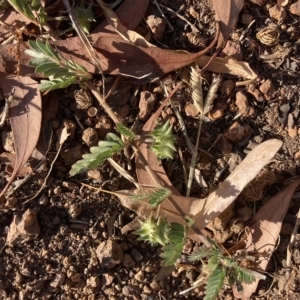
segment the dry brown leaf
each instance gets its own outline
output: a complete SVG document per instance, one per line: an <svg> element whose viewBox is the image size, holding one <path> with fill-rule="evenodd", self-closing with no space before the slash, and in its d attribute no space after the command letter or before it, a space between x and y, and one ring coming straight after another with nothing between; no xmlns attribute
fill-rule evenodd
<svg viewBox="0 0 300 300"><path fill-rule="evenodd" d="M203 205L203 201L199 202L195 202L191 208L190 214L194 216L196 227L201 230L209 223L217 217L232 203L250 181L254 179L261 169L270 162L270 161L282 145L282 141L274 139L272 139L262 143L253 149L231 174L227 177L223 183L221 183L220 187L206 198Z"/></svg>
<svg viewBox="0 0 300 300"><path fill-rule="evenodd" d="M142 20L145 15L147 9L149 5L150 0L124 0L123 2L115 12L117 15L122 25L126 28L130 30L134 30ZM94 29L92 33L106 32L110 32L108 31L114 32L114 30L111 25L110 26L106 20L103 22Z"/></svg>
<svg viewBox="0 0 300 300"><path fill-rule="evenodd" d="M162 203L162 215L166 215L169 221L183 223L184 221L180 216L180 212L184 215L192 216L195 221L195 225L200 231L210 222L214 219L222 212L233 202L243 189L274 156L281 146L282 142L278 140L270 140L261 144L251 151L243 161L221 185L221 186L206 199L199 199L181 196L177 190L173 187L164 171L163 167L157 163L156 157L146 148L140 148L149 163L150 167L154 169L157 175L163 181L164 185L171 189L172 195L169 200ZM138 180L140 184L151 184L155 185L141 163L137 159L136 169ZM190 238L197 239L192 229L189 230ZM146 211L144 206L142 217L146 217L149 211ZM140 213L135 206L134 210Z"/></svg>
<svg viewBox="0 0 300 300"><path fill-rule="evenodd" d="M210 71L215 73L228 74L234 75L243 78L248 79L247 81L239 82L236 83L236 85L241 85L248 84L251 82L256 80L257 76L257 75L250 67L248 63L244 62L243 61L239 62L230 57L220 58L221 57L216 57L206 68L206 70ZM203 55L196 60L196 63L201 67L202 67L206 66L210 59L210 57L208 56Z"/></svg>
<svg viewBox="0 0 300 300"><path fill-rule="evenodd" d="M108 22L112 27L123 39L136 45L136 46L147 47L156 47L150 43L140 35L136 32L132 30L130 30L123 25L121 21L113 10L103 4L102 0L97 0L101 7Z"/></svg>
<svg viewBox="0 0 300 300"><path fill-rule="evenodd" d="M8 174L12 174L13 172L13 167L15 164L15 154L7 152L4 152L0 154L0 161L1 163L6 165L6 171ZM23 166L18 172L17 176L23 177L32 172L32 170L30 166Z"/></svg>
<svg viewBox="0 0 300 300"><path fill-rule="evenodd" d="M17 76L0 73L0 86L5 96L9 96L13 87L15 88L14 99L10 107L10 119L13 133L16 158L14 170L7 184L0 194L0 199L4 198L3 196L18 173L30 156L36 146L39 136L41 124L41 95L37 88L37 82L28 77Z"/></svg>
<svg viewBox="0 0 300 300"><path fill-rule="evenodd" d="M180 210L183 215L188 215L191 206L193 201L197 200L196 198L181 196L176 196L172 195L171 200L167 200L162 203L160 209L160 216L166 217L169 222L176 222L183 225L187 225L185 221L180 213ZM135 212L142 218L148 218L154 210L150 208L147 202L143 201L133 201L131 198L135 191L129 190L123 190L121 191L113 192L118 198L121 204L125 207ZM180 204L180 206L177 205Z"/></svg>
<svg viewBox="0 0 300 300"><path fill-rule="evenodd" d="M300 178L292 183L283 190L268 200L268 202L262 206L258 212L257 212L248 226L249 230L248 231L246 250L249 251L257 251L267 254L267 258L261 260L260 269L265 270L276 245L281 228L283 219L285 216L290 203L290 201L295 191L300 184ZM258 279L253 283L247 285L243 284L243 292L239 293L234 288L234 296L237 298L241 298L244 300L249 300L251 296L256 290L259 281Z"/></svg>
<svg viewBox="0 0 300 300"><path fill-rule="evenodd" d="M151 150L147 148L144 144L139 145L140 150L161 182L172 191L172 196L162 203L162 215L166 216L170 222L177 222L183 225L184 221L180 215L187 215L192 216L195 221L195 225L200 231L210 222L220 214L233 202L243 189L273 157L283 144L278 140L270 140L261 144L251 151L243 161L221 185L219 188L206 199L200 199L182 196L169 180L161 164ZM155 184L149 175L141 161L137 157L136 164L136 172L139 184L142 184L155 186ZM166 103L167 98L159 108L146 123L143 128L143 134L153 130L158 116ZM135 210L141 217L146 217L149 212L145 207L145 202L142 211L138 211L138 204L135 203ZM189 233L191 238L198 239L191 228ZM130 208L128 203L125 205Z"/></svg>
<svg viewBox="0 0 300 300"><path fill-rule="evenodd" d="M144 81L162 76L166 73L176 70L178 67L189 64L194 58L201 68L206 65L210 57L203 55L197 58L197 54L193 54L179 53L158 48L142 48L125 41L117 34L105 33L100 33L95 35L90 36L92 44L96 48L104 73L109 74L128 74L134 77L142 77L151 73ZM251 80L255 80L257 76L251 69L246 62L237 62L231 58L215 58L207 68L209 70L218 73L230 74ZM81 41L77 38L73 38L62 41L55 42L66 58L71 59L75 62L85 67L88 71L92 73L96 71L94 66L82 50ZM11 73L15 72L16 59L13 51L14 45L0 45L0 72ZM36 77L33 68L26 66L30 58L23 53L27 46L25 42L20 42L21 52L21 74ZM179 60L179 64L174 64L175 60Z"/></svg>
<svg viewBox="0 0 300 300"><path fill-rule="evenodd" d="M215 12L215 21L219 21L220 27L220 33L218 42L217 47L217 51L224 47L227 40L234 26L235 26L238 19L239 15L240 12L243 7L244 1L242 0L213 0L213 5Z"/></svg>

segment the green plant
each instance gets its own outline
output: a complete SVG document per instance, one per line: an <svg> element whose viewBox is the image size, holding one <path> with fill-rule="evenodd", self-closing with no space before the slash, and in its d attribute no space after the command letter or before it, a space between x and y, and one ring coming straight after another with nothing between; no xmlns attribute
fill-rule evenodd
<svg viewBox="0 0 300 300"><path fill-rule="evenodd" d="M120 137L113 133L107 134L106 141L100 141L97 146L89 148L91 153L83 155L82 159L76 162L72 167L70 174L72 176L96 167L105 161L121 151L126 147L132 145L136 142L146 142L158 157L158 159L171 158L175 150L174 143L174 139L172 133L172 127L167 121L164 125L160 126L145 136L138 136L132 131L121 123L117 123L117 129L124 137L125 143ZM162 258L164 258L163 265L172 265L180 255L186 240L186 228L180 224L174 223L168 224L167 219L150 217L144 221L140 221L141 225L141 229L135 232L140 237L139 239L146 241L154 245L159 244L163 246ZM132 194L130 198L133 201L146 201L153 210L158 208L161 203L168 198L171 194L170 190L159 185L151 191L139 189L137 194Z"/></svg>
<svg viewBox="0 0 300 300"><path fill-rule="evenodd" d="M8 1L14 8L17 11L23 15L36 24L41 25L45 24L45 18L46 14L44 9L40 1L36 0L8 0Z"/></svg>
<svg viewBox="0 0 300 300"><path fill-rule="evenodd" d="M172 135L172 125L171 127L168 121L165 124L156 128L153 132L148 135L144 137L137 136L127 127L120 123L117 124L117 128L120 133L125 136L126 142L123 142L121 138L116 135L112 133L106 134L107 141L100 141L98 145L90 148L91 153L83 155L83 158L74 164L69 174L73 176L91 169L101 164L105 159L109 158L118 153L126 147L132 143L138 141L147 142L153 150L155 148L155 152L160 159L171 158L175 150L174 143L174 139ZM164 140L168 142L163 143Z"/></svg>
<svg viewBox="0 0 300 300"><path fill-rule="evenodd" d="M71 61L64 58L56 51L53 48L48 41L45 43L38 39L36 41L30 40L28 42L31 49L25 50L26 54L34 58L27 63L31 66L36 67L35 72L38 73L43 73L45 77L49 77L49 80L42 80L38 87L42 91L49 91L61 88L64 88L79 81L88 80L92 78L91 74L87 72L85 68Z"/></svg>
<svg viewBox="0 0 300 300"><path fill-rule="evenodd" d="M222 251L217 244L217 243L210 239L211 244L211 248L207 249L208 248L203 247L193 252L190 256L190 260L193 261L201 260L206 257L208 257L207 264L203 264L203 271L208 274L206 284L206 289L204 300L215 300L219 293L223 285L225 278L227 278L228 284L231 286L235 285L240 292L242 289L242 283L249 284L255 281L255 277L251 271L238 265L238 259L230 257L223 255Z"/></svg>
<svg viewBox="0 0 300 300"><path fill-rule="evenodd" d="M87 8L85 8L84 3L84 1L81 1L81 5L79 6L77 6L73 9L75 17L76 17L81 28L84 32L84 33L89 34L91 23L91 22L95 21L94 18L94 14L92 10L92 4L93 4L92 0Z"/></svg>
<svg viewBox="0 0 300 300"><path fill-rule="evenodd" d="M90 148L90 153L83 155L82 159L76 162L72 167L70 174L72 176L87 171L100 165L107 159L111 159L114 155L118 154L127 147L132 146L138 155L143 155L137 151L136 142L147 143L158 159L171 159L175 150L174 139L172 133L172 127L167 121L164 125L156 127L153 131L143 136L139 136L121 123L115 118L118 132L123 136L112 133L107 134L105 141L100 141L97 146ZM151 209L157 213L157 217L153 217L152 213L144 221L140 221L141 228L135 232L141 240L148 242L153 245L161 244L163 251L161 255L163 259L163 265L167 266L174 264L180 255L187 239L187 227L193 226L193 220L189 219L186 226L176 223L168 223L167 219L159 217L159 208L162 202L166 200L171 194L171 191L157 183L153 190L139 188L137 193L133 194L129 197L133 201L146 201ZM91 88L95 88L90 84L91 75L81 66L65 59L47 42L45 44L39 40L28 42L32 50L26 50L27 54L34 58L30 60L29 65L36 67L36 73L42 73L50 79L48 80L42 80L39 88L43 91L50 91L59 88L63 88L78 81L86 81L86 85ZM243 283L249 284L255 280L254 275L246 269L239 266L237 260L223 255L222 252L215 242L210 241L212 247L204 249L205 251L196 252L191 255L191 260L196 260L208 257L207 263L204 268L208 275L207 279L205 300L211 300L216 298L221 289L226 277L230 285L235 285L240 289ZM196 105L200 111L204 110L203 114L210 110L212 100L207 101L206 110L203 107L200 96L201 90L198 82L198 93ZM101 99L100 104L105 105L105 100Z"/></svg>

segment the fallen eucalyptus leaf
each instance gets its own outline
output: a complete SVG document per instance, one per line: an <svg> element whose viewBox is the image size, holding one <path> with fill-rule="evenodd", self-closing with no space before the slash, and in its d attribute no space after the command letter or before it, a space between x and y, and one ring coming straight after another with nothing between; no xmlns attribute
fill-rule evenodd
<svg viewBox="0 0 300 300"><path fill-rule="evenodd" d="M29 158L37 144L40 132L42 115L41 100L41 95L37 88L37 82L28 77L17 76L0 73L0 85L4 95L8 96L10 94L13 87L15 88L14 99L10 107L10 120L13 132L15 152L15 163L13 172L7 184L1 192L0 195L0 199L3 200L5 193L20 170Z"/></svg>
<svg viewBox="0 0 300 300"><path fill-rule="evenodd" d="M248 225L246 247L247 252L252 251L257 251L268 255L263 260L262 258L259 265L261 270L265 270L277 243L283 221L290 203L290 201L295 191L300 184L300 178L289 185L283 190L268 200L268 202L261 207ZM240 294L236 289L233 290L235 298L241 298L244 300L249 300L252 294L256 291L259 280L258 278L253 284L243 284L243 290Z"/></svg>
<svg viewBox="0 0 300 300"><path fill-rule="evenodd" d="M218 50L225 46L225 43L227 40L238 19L239 15L240 12L243 7L244 1L242 0L213 0L213 5L215 12L215 17L216 21L219 21L220 25L220 33L218 42L217 46L217 50Z"/></svg>
<svg viewBox="0 0 300 300"><path fill-rule="evenodd" d="M209 223L217 217L234 201L248 183L255 178L255 177L264 166L270 162L270 161L282 145L282 141L274 139L272 139L262 143L252 150L238 166L225 180L219 187L219 188L208 196L205 200L204 206L202 201L198 203L194 202L190 212L194 216L196 227L201 230Z"/></svg>

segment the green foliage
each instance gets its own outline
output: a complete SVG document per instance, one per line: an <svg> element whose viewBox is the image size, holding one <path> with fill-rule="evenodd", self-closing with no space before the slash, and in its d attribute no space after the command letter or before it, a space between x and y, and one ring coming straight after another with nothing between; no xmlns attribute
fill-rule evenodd
<svg viewBox="0 0 300 300"><path fill-rule="evenodd" d="M8 1L14 8L17 11L35 23L41 25L43 25L45 22L46 13L44 8L39 0L8 0Z"/></svg>
<svg viewBox="0 0 300 300"><path fill-rule="evenodd" d="M206 257L209 255L209 252L206 246L201 246L203 247L199 247L196 251L195 249L194 252L190 254L189 259L191 261L197 261Z"/></svg>
<svg viewBox="0 0 300 300"><path fill-rule="evenodd" d="M102 163L108 158L112 157L115 154L121 151L125 146L124 142L116 135L113 133L108 133L106 137L108 139L105 141L99 141L98 145L90 148L91 153L83 155L81 160L77 161L76 163L72 165L72 169L70 171L70 175L73 176L79 173L81 173L94 168L98 166Z"/></svg>
<svg viewBox="0 0 300 300"><path fill-rule="evenodd" d="M42 80L38 88L42 91L49 91L60 88L64 88L70 85L75 83L79 80L90 79L91 75L87 72L85 68L79 65L72 61L65 59L58 54L53 48L48 41L45 43L38 39L36 41L30 40L28 42L31 49L25 50L25 53L32 57L28 64L30 66L36 67L35 72L38 73L43 73L45 77L49 77L49 80Z"/></svg>
<svg viewBox="0 0 300 300"><path fill-rule="evenodd" d="M91 23L91 22L95 21L94 18L94 14L92 10L92 4L93 4L92 0L87 8L85 8L84 3L84 1L81 1L81 5L80 6L76 6L73 10L75 16L81 28L84 32L84 33L89 34Z"/></svg>
<svg viewBox="0 0 300 300"><path fill-rule="evenodd" d="M221 289L225 278L225 274L223 269L222 266L216 266L216 267L210 275L209 274L208 280L206 286L206 290L204 300L215 300L217 297Z"/></svg>
<svg viewBox="0 0 300 300"><path fill-rule="evenodd" d="M140 221L141 228L133 233L140 236L139 237L138 239L144 241L149 242L151 245L155 245L159 244L164 246L165 245L169 242L168 237L169 232L170 228L168 223L166 219L164 218L160 218L157 220L151 217L150 218L145 220L144 222Z"/></svg>
<svg viewBox="0 0 300 300"><path fill-rule="evenodd" d="M190 260L193 261L204 258L204 257L208 257L207 264L202 267L208 274L208 279L206 285L206 295L204 300L214 300L217 296L221 289L225 278L226 277L230 286L235 285L238 290L242 291L242 283L250 284L255 280L255 276L248 270L239 266L237 260L233 258L222 255L222 250L218 247L217 243L210 239L211 244L211 248L207 249L203 247L194 252L190 256Z"/></svg>
<svg viewBox="0 0 300 300"><path fill-rule="evenodd" d="M165 124L154 129L149 135L153 138L155 142L151 145L151 149L156 155L158 159L171 159L173 156L174 151L176 150L174 144L174 138L172 134L172 127L169 123L169 121L168 120Z"/></svg>
<svg viewBox="0 0 300 300"><path fill-rule="evenodd" d="M139 236L139 240L142 240L148 242L152 245L159 244L163 246L163 252L161 256L164 260L162 265L167 266L174 264L180 255L182 251L184 245L186 241L186 228L180 224L174 223L168 224L167 220L163 218L156 220L154 218L150 218L141 223L141 228L133 233Z"/></svg>
<svg viewBox="0 0 300 300"><path fill-rule="evenodd" d="M121 123L119 123L115 126L117 126L117 130L123 135L128 139L126 140L132 141L136 136L134 132L127 127Z"/></svg>
<svg viewBox="0 0 300 300"><path fill-rule="evenodd" d="M130 198L135 201L147 201L149 204L151 208L155 208L171 195L171 191L168 189L160 186L153 191L145 190L140 190L138 194L132 195Z"/></svg>
<svg viewBox="0 0 300 300"><path fill-rule="evenodd" d="M30 1L20 0L9 0L10 3L17 11L21 13L29 19L35 22L36 21Z"/></svg>

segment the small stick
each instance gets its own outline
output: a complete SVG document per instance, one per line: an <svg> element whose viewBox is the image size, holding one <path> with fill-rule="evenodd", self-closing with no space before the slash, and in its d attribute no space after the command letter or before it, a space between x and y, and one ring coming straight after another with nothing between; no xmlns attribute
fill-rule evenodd
<svg viewBox="0 0 300 300"><path fill-rule="evenodd" d="M171 13L175 15L179 18L186 22L191 28L193 32L199 32L199 30L190 22L182 16L176 12L166 6L165 6L161 4L160 3L160 7L161 7ZM155 0L152 2L156 2Z"/></svg>
<svg viewBox="0 0 300 300"><path fill-rule="evenodd" d="M291 268L291 263L292 251L294 244L296 240L296 237L298 230L300 222L300 208L296 216L297 217L295 225L291 236L289 244L287 248L287 253L286 264L287 268ZM289 270L288 273L290 272Z"/></svg>
<svg viewBox="0 0 300 300"><path fill-rule="evenodd" d="M158 9L161 14L161 15L165 20L168 26L171 31L174 31L174 28L168 20L161 9L159 4L158 4L157 0L154 0L154 2Z"/></svg>

